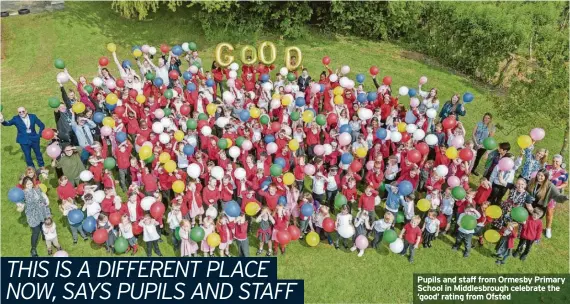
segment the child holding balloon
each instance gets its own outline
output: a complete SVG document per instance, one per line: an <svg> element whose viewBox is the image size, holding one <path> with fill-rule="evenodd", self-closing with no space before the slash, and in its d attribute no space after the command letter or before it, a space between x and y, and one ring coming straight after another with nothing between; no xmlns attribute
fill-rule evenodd
<svg viewBox="0 0 570 304"><path fill-rule="evenodd" d="M126 252L128 252L132 250L131 255L135 255L138 251L137 238L134 236L132 224L128 215L124 214L121 218L121 223L119 223L119 235L124 237L127 241L129 245L129 246Z"/></svg>
<svg viewBox="0 0 570 304"><path fill-rule="evenodd" d="M506 226L501 228L500 233L501 237L496 247L496 253L495 255L497 258L496 264L500 265L505 264L508 257L509 257L514 246L514 242L518 235L518 230L519 224L513 221L512 222L508 222Z"/></svg>
<svg viewBox="0 0 570 304"><path fill-rule="evenodd" d="M70 211L78 209L78 207L72 198L70 198L62 200L62 204L58 207L63 214L63 216L67 217ZM82 225L70 225L71 233L72 231L73 245L77 244L78 238L77 232L78 233L79 232L82 237L84 241L88 239L82 227Z"/></svg>
<svg viewBox="0 0 570 304"><path fill-rule="evenodd" d="M464 212L460 214L457 220L459 226L456 238L456 241L452 247L452 250L458 250L462 243L466 244L463 256L465 258L469 257L471 246L472 239L475 229L477 225L477 221L482 215L475 209L474 205L471 204L466 207Z"/></svg>
<svg viewBox="0 0 570 304"><path fill-rule="evenodd" d="M193 256L197 254L198 246L190 237L190 233L191 227L190 221L184 219L180 222L180 226L179 235L181 240L180 249L180 257L189 257Z"/></svg>
<svg viewBox="0 0 570 304"><path fill-rule="evenodd" d="M167 222L171 231L172 235L172 241L175 252L176 251L178 250L180 244L178 239L175 236L175 230L180 227L183 217L181 210L181 206L180 202L177 201L172 204L172 207L170 212L168 213L167 218ZM181 196L177 196L177 198L182 198L181 197ZM180 199L178 200L181 201Z"/></svg>
<svg viewBox="0 0 570 304"><path fill-rule="evenodd" d="M214 233L215 229L214 221L212 217L208 216L206 216L203 220L201 228L202 227L204 231L204 238L201 242L200 249L204 254L204 257L213 257L214 255L215 246L210 246L207 241L209 235L213 233Z"/></svg>
<svg viewBox="0 0 570 304"><path fill-rule="evenodd" d="M455 200L451 194L451 189L449 186L445 191L441 200L440 209L439 209L442 215L443 214L446 218L446 225L444 231L441 233L447 234L449 231L454 212L455 208L454 209L455 201Z"/></svg>
<svg viewBox="0 0 570 304"><path fill-rule="evenodd" d="M150 213L147 213L142 220L138 224L143 230L143 239L146 245L146 252L148 257L152 257L152 249L158 256L162 256L159 246L158 241L160 239L160 235L157 230L156 226L160 224L156 220L151 217Z"/></svg>
<svg viewBox="0 0 570 304"><path fill-rule="evenodd" d="M391 229L391 228L394 224L394 216L392 212L387 211L384 215L384 217L373 222L372 227L372 229L374 233L374 238L372 244L372 248L376 249L378 244L383 238L384 231Z"/></svg>
<svg viewBox="0 0 570 304"><path fill-rule="evenodd" d="M341 208L341 213L337 215L336 220L335 226L339 236L336 241L335 247L339 247L339 244L341 241L343 246L346 250L348 247L347 240L354 234L355 230L354 226L352 224L352 215L347 211L349 210L347 205L343 205Z"/></svg>
<svg viewBox="0 0 570 304"><path fill-rule="evenodd" d="M97 227L100 229L104 229L106 230L108 235L107 239L105 243L106 249L108 253L113 253L114 251L114 244L116 236L115 232L112 225L109 222L107 215L103 214L100 214L98 218Z"/></svg>
<svg viewBox="0 0 570 304"><path fill-rule="evenodd" d="M220 235L221 241L219 245L219 249L220 257L226 256L231 257L229 250L231 244L232 244L234 236L233 229L234 223L230 223L228 217L224 214L218 218L218 221L216 227L216 232Z"/></svg>

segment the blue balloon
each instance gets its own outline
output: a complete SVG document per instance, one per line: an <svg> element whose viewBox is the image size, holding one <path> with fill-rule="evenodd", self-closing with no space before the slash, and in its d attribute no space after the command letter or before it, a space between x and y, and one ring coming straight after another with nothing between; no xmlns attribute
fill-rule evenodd
<svg viewBox="0 0 570 304"><path fill-rule="evenodd" d="M189 83L187 86L187 90L190 92L194 92L196 89L196 85L193 83Z"/></svg>
<svg viewBox="0 0 570 304"><path fill-rule="evenodd" d="M68 218L69 222L73 224L77 224L82 222L84 218L84 215L82 211L78 209L73 209L75 210L71 210L68 214Z"/></svg>
<svg viewBox="0 0 570 304"><path fill-rule="evenodd" d="M188 156L193 155L195 151L194 147L192 145L186 144L188 145L185 145L183 149L183 153Z"/></svg>
<svg viewBox="0 0 570 304"><path fill-rule="evenodd" d="M412 193L413 191L413 186L410 181L404 180L398 184L398 191L399 195L406 196Z"/></svg>
<svg viewBox="0 0 570 304"><path fill-rule="evenodd" d="M367 100L370 102L375 101L377 98L377 93L375 92L369 92L367 95Z"/></svg>
<svg viewBox="0 0 570 304"><path fill-rule="evenodd" d="M106 104L106 108L110 111L114 111L114 109L115 109L117 105L116 104L110 105L112 104Z"/></svg>
<svg viewBox="0 0 570 304"><path fill-rule="evenodd" d="M352 133L352 129L350 125L349 124L345 124L339 127L341 128L339 129L340 133Z"/></svg>
<svg viewBox="0 0 570 304"><path fill-rule="evenodd" d="M122 66L124 69L129 68L132 66L132 65L130 61L131 60L125 60L122 62Z"/></svg>
<svg viewBox="0 0 570 304"><path fill-rule="evenodd" d="M306 203L301 207L301 211L302 215L306 217L310 217L313 213L314 212L312 204L308 203Z"/></svg>
<svg viewBox="0 0 570 304"><path fill-rule="evenodd" d="M353 158L352 154L346 152L342 154L341 158L341 162L344 164L348 164L352 163L353 159Z"/></svg>
<svg viewBox="0 0 570 304"><path fill-rule="evenodd" d="M279 157L274 160L274 164L276 164L280 166L281 168L285 168L286 164L286 162L284 158L280 157Z"/></svg>
<svg viewBox="0 0 570 304"><path fill-rule="evenodd" d="M320 84L320 91L322 94L325 90L325 85L324 84Z"/></svg>
<svg viewBox="0 0 570 304"><path fill-rule="evenodd" d="M417 118L410 109L406 112L405 121L408 124L414 124L416 122Z"/></svg>
<svg viewBox="0 0 570 304"><path fill-rule="evenodd" d="M298 108L299 107L305 106L306 102L304 98L302 97L297 97L295 100L295 104Z"/></svg>
<svg viewBox="0 0 570 304"><path fill-rule="evenodd" d="M383 128L378 128L380 129L377 129L376 133L376 137L379 139L384 140L387 136L387 130Z"/></svg>
<svg viewBox="0 0 570 304"><path fill-rule="evenodd" d="M286 197L284 196L280 196L278 200L278 204L281 205L286 205L287 201Z"/></svg>
<svg viewBox="0 0 570 304"><path fill-rule="evenodd" d="M250 112L246 110L242 110L239 114L239 117L241 121L246 122L250 119Z"/></svg>
<svg viewBox="0 0 570 304"><path fill-rule="evenodd" d="M228 216L233 217L237 217L241 214L241 210L240 207L237 202L233 201L230 201L225 204L224 211Z"/></svg>
<svg viewBox="0 0 570 304"><path fill-rule="evenodd" d="M135 46L132 46L131 51L131 53L138 49L141 50L141 47L137 45L133 45Z"/></svg>
<svg viewBox="0 0 570 304"><path fill-rule="evenodd" d="M359 83L363 83L365 79L365 78L364 74L357 74L356 77L357 82Z"/></svg>
<svg viewBox="0 0 570 304"><path fill-rule="evenodd" d="M273 135L269 134L264 137L264 142L267 144L275 141L275 137Z"/></svg>
<svg viewBox="0 0 570 304"><path fill-rule="evenodd" d="M172 47L172 50L171 50L174 55L179 56L183 53L183 50L181 46L177 45L176 45Z"/></svg>
<svg viewBox="0 0 570 304"><path fill-rule="evenodd" d="M190 80L192 78L192 74L188 71L185 71L183 74L183 78L186 80Z"/></svg>
<svg viewBox="0 0 570 304"><path fill-rule="evenodd" d="M262 74L260 77L260 79L262 82L266 82L269 81L269 75L267 74Z"/></svg>
<svg viewBox="0 0 570 304"><path fill-rule="evenodd" d="M127 140L127 134L125 132L119 131L121 132L117 132L116 136L116 140L120 143L121 143Z"/></svg>
<svg viewBox="0 0 570 304"><path fill-rule="evenodd" d="M8 197L11 202L18 203L23 202L24 198L24 193L22 189L15 187L13 188L11 188L8 193Z"/></svg>
<svg viewBox="0 0 570 304"><path fill-rule="evenodd" d="M359 93L357 96L357 101L360 103L365 103L367 100L367 94L363 93Z"/></svg>
<svg viewBox="0 0 570 304"><path fill-rule="evenodd" d="M88 233L91 233L95 231L96 229L97 223L96 219L92 216L89 216L83 221L83 225L82 226L84 231Z"/></svg>
<svg viewBox="0 0 570 304"><path fill-rule="evenodd" d="M213 79L209 79L206 81L206 85L209 87L213 87L215 83Z"/></svg>
<svg viewBox="0 0 570 304"><path fill-rule="evenodd" d="M95 112L93 116L93 121L96 123L102 123L103 119L105 118L105 114L101 112Z"/></svg>
<svg viewBox="0 0 570 304"><path fill-rule="evenodd" d="M416 90L412 88L411 87L408 91L408 95L409 97L413 97L416 96Z"/></svg>
<svg viewBox="0 0 570 304"><path fill-rule="evenodd" d="M472 102L474 98L473 94L472 94L468 92L467 92L466 93L465 92L463 96L463 100L465 103L469 103Z"/></svg>
<svg viewBox="0 0 570 304"><path fill-rule="evenodd" d="M162 86L163 84L163 79L160 77L156 77L154 80L154 85L158 87Z"/></svg>
<svg viewBox="0 0 570 304"><path fill-rule="evenodd" d="M268 178L261 182L260 188L263 189L267 188L272 182L271 178Z"/></svg>

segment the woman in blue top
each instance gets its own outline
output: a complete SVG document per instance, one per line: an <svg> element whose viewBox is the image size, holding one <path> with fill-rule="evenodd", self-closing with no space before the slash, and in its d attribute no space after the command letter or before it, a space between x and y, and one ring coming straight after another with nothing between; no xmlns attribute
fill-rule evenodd
<svg viewBox="0 0 570 304"><path fill-rule="evenodd" d="M451 100L446 102L443 106L441 111L440 112L439 116L441 121L451 115L455 115L456 119L459 120L459 116L465 116L465 110L464 106L460 101L460 96L459 94L455 94L451 99Z"/></svg>
<svg viewBox="0 0 570 304"><path fill-rule="evenodd" d="M522 170L520 176L529 182L533 176L533 173L537 173L540 169L544 169L545 167L548 156L548 150L542 148L537 150L535 154L532 153L534 149L534 142L531 146L521 150L521 154L519 157L518 162L522 163ZM522 160L524 156L524 163Z"/></svg>
<svg viewBox="0 0 570 304"><path fill-rule="evenodd" d="M481 159L487 150L483 146L483 141L489 137L493 137L495 132L495 128L492 122L492 115L489 113L485 113L483 117L482 121L478 122L476 126L473 131L472 138L474 145L474 149L477 151L473 167L471 170L475 175L479 175L475 171Z"/></svg>

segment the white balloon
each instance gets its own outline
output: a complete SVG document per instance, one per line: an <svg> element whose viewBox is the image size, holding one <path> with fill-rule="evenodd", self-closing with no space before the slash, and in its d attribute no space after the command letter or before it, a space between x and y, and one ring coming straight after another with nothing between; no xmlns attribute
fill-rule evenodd
<svg viewBox="0 0 570 304"><path fill-rule="evenodd" d="M252 90L250 93L249 91L250 97L250 99L255 99L256 95Z"/></svg>
<svg viewBox="0 0 570 304"><path fill-rule="evenodd" d="M347 77L341 77L339 81L339 84L342 86L340 87L346 88L348 84L349 80Z"/></svg>
<svg viewBox="0 0 570 304"><path fill-rule="evenodd" d="M350 67L346 65L344 66L342 66L341 68L341 72L344 76L345 75L349 73L350 73Z"/></svg>
<svg viewBox="0 0 570 304"><path fill-rule="evenodd" d="M236 146L231 146L233 147L230 147L228 152L230 156L231 157L235 159L241 154L240 148Z"/></svg>
<svg viewBox="0 0 570 304"><path fill-rule="evenodd" d="M146 196L148 197L144 197L141 201L141 208L145 211L146 211L150 210L151 206L156 202L156 199L155 198L151 196Z"/></svg>
<svg viewBox="0 0 570 304"><path fill-rule="evenodd" d="M173 89L172 91L173 95L173 98L175 98L179 96L179 95L178 91Z"/></svg>
<svg viewBox="0 0 570 304"><path fill-rule="evenodd" d="M455 148L459 149L463 147L465 141L463 136L458 136L453 139L452 144Z"/></svg>
<svg viewBox="0 0 570 304"><path fill-rule="evenodd" d="M434 119L437 115L437 111L435 109L431 108L426 111L426 116L429 118Z"/></svg>
<svg viewBox="0 0 570 304"><path fill-rule="evenodd" d="M191 145L195 147L197 146L197 140L196 136L192 135L190 137L189 135L187 139L186 139L189 145Z"/></svg>
<svg viewBox="0 0 570 304"><path fill-rule="evenodd" d="M189 71L193 74L197 74L198 70L198 67L194 66L196 65L191 65L193 66L190 66Z"/></svg>
<svg viewBox="0 0 570 304"><path fill-rule="evenodd" d="M160 123L162 122L154 122L152 126L152 129L154 133L159 134L163 133L164 129L164 126Z"/></svg>
<svg viewBox="0 0 570 304"><path fill-rule="evenodd" d="M85 170L81 172L79 178L84 182L90 181L93 177L93 176L92 172L88 170Z"/></svg>
<svg viewBox="0 0 570 304"><path fill-rule="evenodd" d="M181 46L184 51L186 52L190 51L189 47L189 43L185 42L181 45Z"/></svg>
<svg viewBox="0 0 570 304"><path fill-rule="evenodd" d="M441 177L443 177L447 176L448 172L448 170L447 166L444 165L440 165L436 167L436 174Z"/></svg>
<svg viewBox="0 0 570 304"><path fill-rule="evenodd" d="M93 201L100 204L105 198L106 195L105 194L103 190L98 190L93 193Z"/></svg>
<svg viewBox="0 0 570 304"><path fill-rule="evenodd" d="M229 78L234 79L237 77L237 72L233 70L228 73Z"/></svg>
<svg viewBox="0 0 570 304"><path fill-rule="evenodd" d="M287 76L289 71L288 70L286 67L282 67L280 70L280 75L285 76Z"/></svg>
<svg viewBox="0 0 570 304"><path fill-rule="evenodd" d="M205 126L203 127L202 127L201 131L202 135L207 136L211 135L212 131L212 130L209 126Z"/></svg>
<svg viewBox="0 0 570 304"><path fill-rule="evenodd" d="M95 77L92 82L94 86L99 87L103 84L103 80L99 77Z"/></svg>
<svg viewBox="0 0 570 304"><path fill-rule="evenodd" d="M281 107L281 101L278 99L272 99L270 104L270 108L273 109L277 109Z"/></svg>
<svg viewBox="0 0 570 304"><path fill-rule="evenodd" d="M336 82L338 80L338 76L336 74L332 74L329 76L329 80L332 82Z"/></svg>
<svg viewBox="0 0 570 304"><path fill-rule="evenodd" d="M437 145L438 141L438 139L436 135L432 134L427 134L429 135L425 136L425 141L428 145L433 146Z"/></svg>
<svg viewBox="0 0 570 304"><path fill-rule="evenodd" d="M396 143L400 142L402 138L402 134L400 132L396 131L392 131L390 135L390 140L395 143Z"/></svg>
<svg viewBox="0 0 570 304"><path fill-rule="evenodd" d="M69 78L65 72L59 72L56 77L59 82L63 84L64 83L68 82L69 80Z"/></svg>
<svg viewBox="0 0 570 304"><path fill-rule="evenodd" d="M159 119L162 119L163 118L165 114L163 109L159 108L157 108L154 112L154 116Z"/></svg>
<svg viewBox="0 0 570 304"><path fill-rule="evenodd" d="M167 133L161 133L159 136L159 140L162 144L166 144L170 142L171 139L169 134Z"/></svg>
<svg viewBox="0 0 570 304"><path fill-rule="evenodd" d="M148 146L152 148L153 147L153 143L149 141L145 141L142 146Z"/></svg>
<svg viewBox="0 0 570 304"><path fill-rule="evenodd" d="M330 155L333 151L333 149L331 145L329 144L325 144L323 145L324 149L324 154L325 156Z"/></svg>
<svg viewBox="0 0 570 304"><path fill-rule="evenodd" d="M351 225L346 225L338 228L338 230L337 230L339 235L344 238L349 238L353 236L355 232L355 228Z"/></svg>
<svg viewBox="0 0 570 304"><path fill-rule="evenodd" d="M223 128L229 123L229 119L225 117L219 117L216 121L216 125L221 128Z"/></svg>
<svg viewBox="0 0 570 304"><path fill-rule="evenodd" d="M163 117L160 122L163 126L166 130L167 129L171 126L172 126L172 122L170 118L166 117Z"/></svg>
<svg viewBox="0 0 570 304"><path fill-rule="evenodd" d="M391 251L398 254L402 252L404 247L404 243L403 243L402 239L398 238L396 240L389 245Z"/></svg>
<svg viewBox="0 0 570 304"><path fill-rule="evenodd" d="M148 54L155 55L157 51L158 50L154 47L150 47L148 51L150 53Z"/></svg>
<svg viewBox="0 0 570 304"><path fill-rule="evenodd" d="M404 86L403 86L399 88L399 94L402 96L408 95L409 90L408 87Z"/></svg>
<svg viewBox="0 0 570 304"><path fill-rule="evenodd" d="M413 139L417 141L418 141L422 140L425 136L425 132L422 129L418 129L413 132Z"/></svg>
<svg viewBox="0 0 570 304"><path fill-rule="evenodd" d="M410 100L410 106L413 107L418 107L420 103L418 98L416 97L411 97Z"/></svg>
<svg viewBox="0 0 570 304"><path fill-rule="evenodd" d="M224 102L226 102L230 103L236 100L233 94L229 91L225 91L222 95Z"/></svg>
<svg viewBox="0 0 570 304"><path fill-rule="evenodd" d="M246 175L246 173L244 169L242 168L237 168L234 172L234 177L239 180L241 180L245 179Z"/></svg>
<svg viewBox="0 0 570 304"><path fill-rule="evenodd" d="M238 63L234 62L231 64L230 65L230 70L235 71L236 71L240 68L239 67Z"/></svg>
<svg viewBox="0 0 570 304"><path fill-rule="evenodd" d="M372 118L373 114L372 110L371 110L367 108L360 108L358 111L358 117L362 120L367 120Z"/></svg>
<svg viewBox="0 0 570 304"><path fill-rule="evenodd" d="M199 178L201 169L199 165L195 163L191 163L187 168L187 172L190 177L195 179Z"/></svg>
<svg viewBox="0 0 570 304"><path fill-rule="evenodd" d="M277 144L274 142L270 142L270 143L266 145L266 149L268 154L273 154L277 152L278 148Z"/></svg>
<svg viewBox="0 0 570 304"><path fill-rule="evenodd" d="M292 131L291 127L290 127L287 125L283 125L282 124L281 129L285 131L286 135L291 135Z"/></svg>
<svg viewBox="0 0 570 304"><path fill-rule="evenodd" d="M263 90L267 91L271 91L273 87L273 86L270 82L266 82L262 84L262 86Z"/></svg>
<svg viewBox="0 0 570 304"><path fill-rule="evenodd" d="M354 81L349 79L346 86L347 89L352 90L354 88L355 84L355 82Z"/></svg>
<svg viewBox="0 0 570 304"><path fill-rule="evenodd" d="M224 170L219 166L214 166L211 170L211 176L217 180L222 180L222 179L224 175Z"/></svg>
<svg viewBox="0 0 570 304"><path fill-rule="evenodd" d="M414 124L408 124L406 127L406 131L407 133L411 133L411 134L415 132L418 129L416 125Z"/></svg>
<svg viewBox="0 0 570 304"><path fill-rule="evenodd" d="M205 215L211 218L214 219L217 217L218 213L217 209L211 205L206 211Z"/></svg>

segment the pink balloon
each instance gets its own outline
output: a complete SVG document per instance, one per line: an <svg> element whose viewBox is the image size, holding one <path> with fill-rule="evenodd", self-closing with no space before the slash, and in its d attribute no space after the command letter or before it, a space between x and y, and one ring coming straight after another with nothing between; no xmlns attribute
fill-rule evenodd
<svg viewBox="0 0 570 304"><path fill-rule="evenodd" d="M55 159L60 155L62 150L58 143L53 143L47 147L46 150L47 153L50 158Z"/></svg>
<svg viewBox="0 0 570 304"><path fill-rule="evenodd" d="M141 51L146 54L147 53L149 52L150 46L148 45L144 45L141 47Z"/></svg>
<svg viewBox="0 0 570 304"><path fill-rule="evenodd" d="M241 147L243 150L248 151L252 149L252 142L249 140L244 140Z"/></svg>
<svg viewBox="0 0 570 304"><path fill-rule="evenodd" d="M284 91L287 93L291 93L292 91L292 87L291 85L287 85L284 87Z"/></svg>
<svg viewBox="0 0 570 304"><path fill-rule="evenodd" d="M311 176L315 174L316 170L316 169L313 164L308 164L306 165L305 165L304 169L304 173Z"/></svg>
<svg viewBox="0 0 570 304"><path fill-rule="evenodd" d="M66 251L60 250L56 252L55 252L53 256L54 257L69 257L69 255Z"/></svg>
<svg viewBox="0 0 570 304"><path fill-rule="evenodd" d="M356 238L355 243L355 245L358 249L363 250L367 248L369 244L369 242L365 235L360 235Z"/></svg>
<svg viewBox="0 0 570 304"><path fill-rule="evenodd" d="M235 87L235 79L228 79L227 82L228 87L232 88Z"/></svg>
<svg viewBox="0 0 570 304"><path fill-rule="evenodd" d="M112 79L107 79L105 83L107 88L110 90L112 90L116 88L116 84L114 80Z"/></svg>
<svg viewBox="0 0 570 304"><path fill-rule="evenodd" d="M100 131L102 136L109 136L112 134L112 130L111 127L107 126L102 126L104 127L101 127Z"/></svg>
<svg viewBox="0 0 570 304"><path fill-rule="evenodd" d="M410 100L410 107L414 107L414 108L419 106L420 103L418 98L414 97L413 96Z"/></svg>
<svg viewBox="0 0 570 304"><path fill-rule="evenodd" d="M162 110L164 109L159 108L154 111L154 113L155 117L159 119L163 118L165 115L164 111Z"/></svg>
<svg viewBox="0 0 570 304"><path fill-rule="evenodd" d="M448 176L447 182L448 186L452 188L460 185L460 179L456 176L450 176L449 178Z"/></svg>
<svg viewBox="0 0 570 304"><path fill-rule="evenodd" d="M368 171L373 170L374 166L374 161L370 160L372 161L368 161L366 164L366 168Z"/></svg>
<svg viewBox="0 0 570 304"><path fill-rule="evenodd" d="M533 173L532 171L530 178L531 176L531 179L536 177L536 176L538 172L539 171L534 171Z"/></svg>
<svg viewBox="0 0 570 304"><path fill-rule="evenodd" d="M320 90L320 85L316 83L313 83L311 87L311 92L314 93L318 93Z"/></svg>
<svg viewBox="0 0 570 304"><path fill-rule="evenodd" d="M545 136L545 131L541 128L535 128L531 130L530 135L530 136L533 140L538 141L542 140Z"/></svg>
<svg viewBox="0 0 570 304"><path fill-rule="evenodd" d="M268 154L273 154L277 152L278 148L277 144L274 142L272 142L268 144L267 145L266 147Z"/></svg>
<svg viewBox="0 0 570 304"><path fill-rule="evenodd" d="M506 171L511 170L514 166L514 162L511 158L507 157L504 157L499 161L498 166L501 171Z"/></svg>
<svg viewBox="0 0 570 304"><path fill-rule="evenodd" d="M421 78L420 76L419 83L423 85L423 84L427 83L428 80L426 76L422 76Z"/></svg>
<svg viewBox="0 0 570 304"><path fill-rule="evenodd" d="M346 146L350 144L352 140L352 138L350 134L345 132L345 133L340 134L338 141L341 146Z"/></svg>
<svg viewBox="0 0 570 304"><path fill-rule="evenodd" d="M464 138L461 136L457 136L453 138L452 143L453 146L458 149L462 148L464 144Z"/></svg>
<svg viewBox="0 0 570 304"><path fill-rule="evenodd" d="M321 156L325 153L325 149L323 145L316 145L313 150L314 150L314 152L317 156Z"/></svg>

